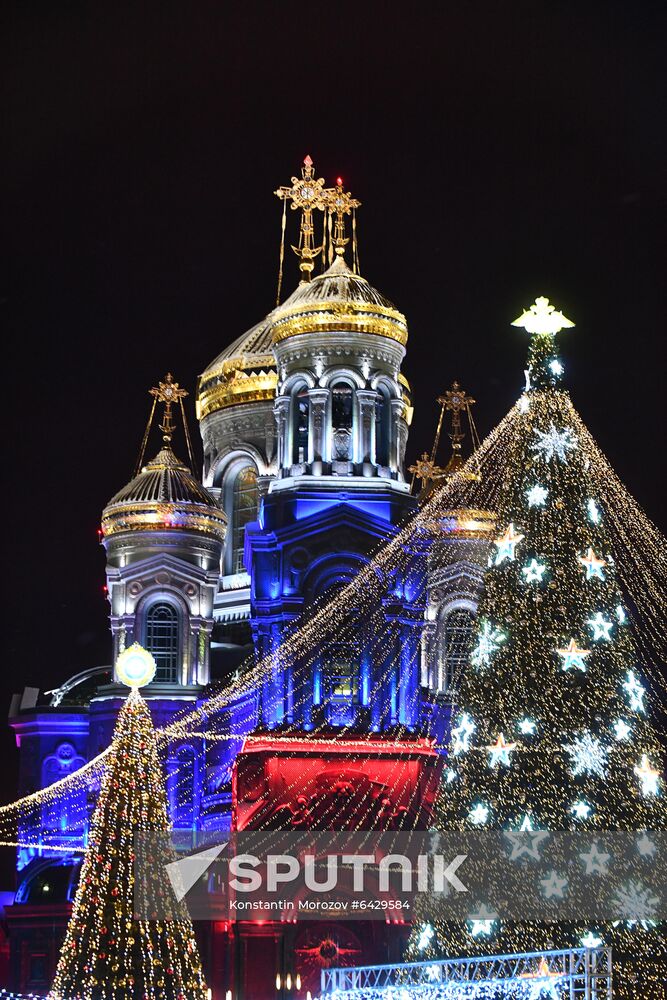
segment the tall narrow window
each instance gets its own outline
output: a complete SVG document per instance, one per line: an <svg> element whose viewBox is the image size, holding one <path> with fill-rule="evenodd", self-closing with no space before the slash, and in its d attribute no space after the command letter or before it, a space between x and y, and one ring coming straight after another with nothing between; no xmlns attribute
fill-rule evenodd
<svg viewBox="0 0 667 1000"><path fill-rule="evenodd" d="M375 407L375 431L376 465L388 467L390 462L391 403L387 390L381 387L378 391Z"/></svg>
<svg viewBox="0 0 667 1000"><path fill-rule="evenodd" d="M339 644L329 648L323 659L322 668L324 695L328 722L335 725L348 725L354 721L355 708L359 702L359 661L357 649L351 644Z"/></svg>
<svg viewBox="0 0 667 1000"><path fill-rule="evenodd" d="M171 604L164 602L155 604L150 607L146 616L145 633L145 646L152 654L156 663L155 682L175 683L178 679L179 653L179 621L177 611Z"/></svg>
<svg viewBox="0 0 667 1000"><path fill-rule="evenodd" d="M258 498L257 472L253 466L246 466L239 471L234 481L233 500L233 520L232 543L233 547L232 560L232 572L239 573L245 571L244 552L245 530L247 524L255 520L257 516Z"/></svg>
<svg viewBox="0 0 667 1000"><path fill-rule="evenodd" d="M294 389L292 400L292 464L302 464L308 461L309 408L309 399L307 387L303 386Z"/></svg>
<svg viewBox="0 0 667 1000"><path fill-rule="evenodd" d="M463 672L467 665L475 629L476 619L472 611L464 608L453 608L440 623L440 637L438 653L438 690L445 692L456 692Z"/></svg>
<svg viewBox="0 0 667 1000"><path fill-rule="evenodd" d="M331 408L332 420L332 461L352 461L353 405L354 399L352 387L346 383L341 382L333 385L332 390Z"/></svg>

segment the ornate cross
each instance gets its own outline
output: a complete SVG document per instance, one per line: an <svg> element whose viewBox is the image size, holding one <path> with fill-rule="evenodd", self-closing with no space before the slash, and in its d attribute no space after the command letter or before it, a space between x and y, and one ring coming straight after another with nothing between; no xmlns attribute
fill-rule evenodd
<svg viewBox="0 0 667 1000"><path fill-rule="evenodd" d="M323 178L316 179L312 159L308 154L304 160L300 178L291 177L291 186L281 186L275 191L275 195L285 202L290 201L292 210L300 209L302 213L300 231L299 245L291 247L300 260L300 269L302 273L302 281L310 281L315 260L322 250L322 246L315 247L314 235L313 210L325 211L327 199Z"/></svg>

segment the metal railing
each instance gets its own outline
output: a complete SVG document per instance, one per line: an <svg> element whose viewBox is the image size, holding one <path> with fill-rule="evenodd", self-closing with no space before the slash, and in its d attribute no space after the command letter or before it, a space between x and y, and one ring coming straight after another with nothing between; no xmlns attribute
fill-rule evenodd
<svg viewBox="0 0 667 1000"><path fill-rule="evenodd" d="M402 997L438 997L439 986L443 995L455 995L444 990L445 985L457 983L489 987L487 995L502 997L516 995L519 987L531 985L536 988L543 980L545 989L551 988L551 995L568 1000L612 1000L612 948L600 947L438 960L402 964L328 969L321 973L321 997L339 1000L381 1000Z"/></svg>

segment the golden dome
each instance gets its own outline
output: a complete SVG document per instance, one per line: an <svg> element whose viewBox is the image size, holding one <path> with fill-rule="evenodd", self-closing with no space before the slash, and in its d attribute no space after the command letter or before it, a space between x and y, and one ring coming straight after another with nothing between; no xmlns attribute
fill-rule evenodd
<svg viewBox="0 0 667 1000"><path fill-rule="evenodd" d="M274 344L296 335L307 333L349 331L372 334L388 338L404 346L408 336L406 319L391 302L359 275L350 270L342 256L338 256L328 270L308 282L302 282L289 297L268 316Z"/></svg>
<svg viewBox="0 0 667 1000"><path fill-rule="evenodd" d="M196 404L197 418L201 420L212 412L231 406L249 402L272 401L275 396L277 377L275 362L272 352L272 327L266 318L246 332L222 352L200 376Z"/></svg>
<svg viewBox="0 0 667 1000"><path fill-rule="evenodd" d="M102 513L102 531L105 538L126 531L145 531L168 530L195 531L221 539L225 537L227 520L214 498L194 477L188 467L180 462L169 445L165 444L156 457L143 468L139 474L110 500Z"/></svg>

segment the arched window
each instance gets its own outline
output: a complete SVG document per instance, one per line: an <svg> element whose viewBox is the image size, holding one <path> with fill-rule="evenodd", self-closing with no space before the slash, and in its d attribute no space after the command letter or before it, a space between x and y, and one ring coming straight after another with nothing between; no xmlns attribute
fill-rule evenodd
<svg viewBox="0 0 667 1000"><path fill-rule="evenodd" d="M323 698L326 708L327 721L333 725L350 725L354 720L356 707L359 702L359 682L360 664L357 646L352 643L338 643L329 647L322 658L322 676Z"/></svg>
<svg viewBox="0 0 667 1000"><path fill-rule="evenodd" d="M441 692L456 692L463 672L467 666L476 625L476 615L468 608L454 608L441 620L438 647L438 666L437 689Z"/></svg>
<svg viewBox="0 0 667 1000"><path fill-rule="evenodd" d="M307 386L302 384L294 388L292 396L292 411L291 415L292 425L292 464L302 464L308 462L309 413L309 399Z"/></svg>
<svg viewBox="0 0 667 1000"><path fill-rule="evenodd" d="M173 683L178 681L179 652L179 619L177 610L170 604L166 602L152 604L146 615L144 644L153 656L156 662L155 682Z"/></svg>
<svg viewBox="0 0 667 1000"><path fill-rule="evenodd" d="M331 396L332 461L352 461L354 398L354 390L347 382L339 382L332 385Z"/></svg>
<svg viewBox="0 0 667 1000"><path fill-rule="evenodd" d="M380 386L375 405L375 435L376 465L388 467L390 463L391 408L391 404L389 394L386 388Z"/></svg>
<svg viewBox="0 0 667 1000"><path fill-rule="evenodd" d="M245 571L244 552L245 529L247 524L255 520L257 516L258 502L258 494L257 473L255 467L249 465L239 470L234 481L232 507L233 516L232 537L232 559L231 572L238 573Z"/></svg>

